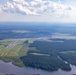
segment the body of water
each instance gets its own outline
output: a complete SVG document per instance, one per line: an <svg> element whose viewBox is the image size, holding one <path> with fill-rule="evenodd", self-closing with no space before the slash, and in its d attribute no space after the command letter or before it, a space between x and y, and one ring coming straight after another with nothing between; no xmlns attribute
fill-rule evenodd
<svg viewBox="0 0 76 75"><path fill-rule="evenodd" d="M3 74L1 75L9 74L22 75L33 75L37 74L44 75L69 75L76 74L76 67L72 65L70 65L72 69L71 71L64 71L60 69L58 71L50 72L38 69L34 69L29 67L28 68L24 67L22 68L14 65L10 62L11 63L6 63L1 60L0 61L0 75Z"/></svg>

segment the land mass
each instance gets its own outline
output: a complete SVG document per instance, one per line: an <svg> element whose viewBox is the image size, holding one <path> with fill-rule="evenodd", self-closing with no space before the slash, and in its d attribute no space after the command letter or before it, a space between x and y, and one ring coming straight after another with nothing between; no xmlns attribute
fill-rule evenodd
<svg viewBox="0 0 76 75"><path fill-rule="evenodd" d="M74 64L75 66L75 61L76 63L75 59L73 61L73 57L74 58L76 58L76 53L75 49L76 49L75 45L76 41L74 40L58 39L53 40L52 42L46 40L42 41L44 40L41 41L39 38L39 41L37 37L37 39L35 38L31 38L33 39L29 38L29 39L27 38L25 39L18 39L2 40L0 42L0 59L6 62L12 62L14 65L22 67L24 66L29 67L29 66L34 68L41 69L49 71L55 71L59 69L66 70L66 71L70 71L71 69L70 64ZM64 42L59 42L59 40L62 41ZM50 40L52 40L51 38ZM10 47L11 46L13 47Z"/></svg>
<svg viewBox="0 0 76 75"><path fill-rule="evenodd" d="M12 64L13 64L20 67L30 67L34 68L41 69L49 71L58 71L56 70L61 69L67 71L71 71L70 63L71 64L76 65L76 36L73 32L76 33L73 31L74 27L73 29L69 28L67 29L69 30L62 31L64 29L68 28L66 27L60 29L63 29L60 31L56 31L56 27L54 27L54 26L50 28L49 26L47 27L45 26L44 28L40 26L38 28L35 26L31 28L32 27L28 26L21 28L21 26L18 27L18 26L14 28L15 27L11 28L9 25L8 27L5 28L7 29L0 28L0 60L2 60L6 62L12 62ZM71 31L71 32L68 31L72 30ZM58 28L59 30L59 25Z"/></svg>

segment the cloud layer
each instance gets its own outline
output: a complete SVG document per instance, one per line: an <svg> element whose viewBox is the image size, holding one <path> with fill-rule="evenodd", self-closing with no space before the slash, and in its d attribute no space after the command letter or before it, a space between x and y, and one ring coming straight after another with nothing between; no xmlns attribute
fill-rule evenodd
<svg viewBox="0 0 76 75"><path fill-rule="evenodd" d="M75 12L76 14L76 8L72 6L60 3L60 1L58 2L54 2L50 0L32 0L28 1L24 0L8 0L5 4L0 6L0 12L14 13L18 13L24 15L48 15L52 17L75 17L76 16Z"/></svg>

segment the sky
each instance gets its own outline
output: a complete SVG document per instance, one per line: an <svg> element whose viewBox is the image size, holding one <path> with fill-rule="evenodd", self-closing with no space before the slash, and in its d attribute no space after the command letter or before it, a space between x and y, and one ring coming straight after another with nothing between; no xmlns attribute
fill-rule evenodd
<svg viewBox="0 0 76 75"><path fill-rule="evenodd" d="M0 22L76 22L76 0L0 0Z"/></svg>

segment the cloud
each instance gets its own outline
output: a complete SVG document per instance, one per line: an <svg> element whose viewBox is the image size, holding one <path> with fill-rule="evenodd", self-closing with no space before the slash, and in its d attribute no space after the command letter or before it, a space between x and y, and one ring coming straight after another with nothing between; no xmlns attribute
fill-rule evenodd
<svg viewBox="0 0 76 75"><path fill-rule="evenodd" d="M76 15L75 16L76 10L76 8L72 6L64 4L61 3L60 0L58 1L60 2L54 2L50 0L33 0L29 1L23 0L10 0L8 1L3 5L0 6L0 12L3 11L1 12L14 13L18 13L24 15L48 15L52 17L75 17Z"/></svg>
<svg viewBox="0 0 76 75"><path fill-rule="evenodd" d="M0 12L2 12L2 9L0 8ZM0 6L1 7L1 6Z"/></svg>

